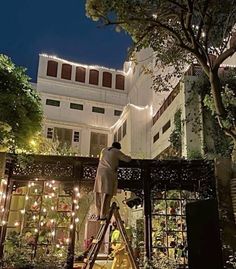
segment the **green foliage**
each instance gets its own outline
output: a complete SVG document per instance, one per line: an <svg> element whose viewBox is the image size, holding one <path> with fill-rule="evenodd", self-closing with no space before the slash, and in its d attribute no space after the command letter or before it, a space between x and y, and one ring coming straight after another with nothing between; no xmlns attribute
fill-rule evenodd
<svg viewBox="0 0 236 269"><path fill-rule="evenodd" d="M174 128L171 134L170 135L169 142L170 140L171 144L175 150L179 151L177 152L181 151L182 143L182 128L181 115L181 111L180 109L175 113L174 118Z"/></svg>
<svg viewBox="0 0 236 269"><path fill-rule="evenodd" d="M36 91L29 82L29 78L25 73L25 69L16 66L7 56L0 54L0 126L0 147L28 149L29 147L29 140L41 129L42 112L40 99Z"/></svg>
<svg viewBox="0 0 236 269"><path fill-rule="evenodd" d="M78 154L79 154L79 150L75 148L73 148L65 143L63 143L56 138L50 139L44 137L43 135L39 134L36 137L30 141L31 147L29 153L37 154L50 155L70 156L74 156Z"/></svg>
<svg viewBox="0 0 236 269"><path fill-rule="evenodd" d="M212 1L178 0L174 1L164 0L147 0L143 1L135 0L87 0L86 5L87 15L94 20L106 25L117 25L131 36L135 44L135 51L148 47L153 49L159 70L164 68L170 72L162 72L154 78L154 89L161 90L171 89L170 77L181 75L185 67L196 59L206 74L211 85L211 93L214 98L214 104L218 120L222 129L236 141L236 133L235 114L231 115L228 109L225 105L224 99L229 99L236 96L232 91L228 91L228 88L222 88L218 74L219 67L226 59L234 54L236 50L235 31L234 27L236 23L236 0L225 0L223 6L221 1ZM222 92L225 97L221 96ZM235 111L235 104L233 104Z"/></svg>
<svg viewBox="0 0 236 269"><path fill-rule="evenodd" d="M148 0L144 1L134 0L86 0L86 6L87 16L96 21L100 21L102 24L118 26L119 30L123 29L133 38L137 50L146 47L151 47L157 54L157 58L162 61L165 65L171 65L175 64L178 69L179 62L189 61L192 56L186 54L199 54L198 47L201 54L204 49L207 53L211 54L216 47L220 53L225 49L232 29L236 21L235 5L236 1L232 0L225 0L223 8L220 1L176 1L162 0L158 1Z"/></svg>

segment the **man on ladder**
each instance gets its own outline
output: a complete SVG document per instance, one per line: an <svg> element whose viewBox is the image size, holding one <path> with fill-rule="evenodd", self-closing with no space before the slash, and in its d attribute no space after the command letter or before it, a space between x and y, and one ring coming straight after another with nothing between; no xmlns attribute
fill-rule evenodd
<svg viewBox="0 0 236 269"><path fill-rule="evenodd" d="M122 145L118 142L114 142L111 147L104 148L101 152L100 157L99 163L95 180L94 189L95 199L95 203L97 218L99 220L103 220L107 219L111 200L114 195L116 195L118 182L117 175L118 166L120 160L127 162L131 161L131 157L126 155L120 151Z"/></svg>

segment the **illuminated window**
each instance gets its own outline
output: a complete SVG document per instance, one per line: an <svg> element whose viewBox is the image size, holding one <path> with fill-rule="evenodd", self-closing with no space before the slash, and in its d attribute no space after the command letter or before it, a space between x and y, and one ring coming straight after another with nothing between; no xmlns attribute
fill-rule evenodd
<svg viewBox="0 0 236 269"><path fill-rule="evenodd" d="M55 127L54 130L54 138L55 138L60 142L60 146L71 146L72 138L72 131L71 129L61 128Z"/></svg>
<svg viewBox="0 0 236 269"><path fill-rule="evenodd" d="M75 79L76 81L84 83L85 82L86 70L84 67L76 67L76 77Z"/></svg>
<svg viewBox="0 0 236 269"><path fill-rule="evenodd" d="M46 105L53 106L55 106L59 107L60 105L60 101L51 99L46 99Z"/></svg>
<svg viewBox="0 0 236 269"><path fill-rule="evenodd" d="M90 156L94 157L98 157L100 153L103 148L107 147L108 136L107 134L91 132L90 145Z"/></svg>
<svg viewBox="0 0 236 269"><path fill-rule="evenodd" d="M96 70L91 69L89 73L89 84L98 85L99 76L99 72Z"/></svg>
<svg viewBox="0 0 236 269"><path fill-rule="evenodd" d="M47 64L47 76L56 77L57 77L58 63L58 62L51 60L49 60Z"/></svg>
<svg viewBox="0 0 236 269"><path fill-rule="evenodd" d="M72 66L68 64L62 64L61 78L69 80L71 80L71 78Z"/></svg>
<svg viewBox="0 0 236 269"><path fill-rule="evenodd" d="M115 88L120 90L124 90L125 78L123 75L117 74L116 77L116 83Z"/></svg>
<svg viewBox="0 0 236 269"><path fill-rule="evenodd" d="M112 74L108 72L103 72L103 77L102 86L111 88L112 86Z"/></svg>

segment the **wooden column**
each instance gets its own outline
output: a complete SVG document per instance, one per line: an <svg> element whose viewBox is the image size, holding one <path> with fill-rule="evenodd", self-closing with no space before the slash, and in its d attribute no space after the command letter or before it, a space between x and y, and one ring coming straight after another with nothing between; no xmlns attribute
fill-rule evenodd
<svg viewBox="0 0 236 269"><path fill-rule="evenodd" d="M235 194L231 193L232 175L233 177L231 159L225 159L216 159L215 162L216 185L217 196L219 207L220 216L220 220L222 228L222 235L223 243L230 246L234 249L236 249L236 226L234 218L233 210L232 199Z"/></svg>
<svg viewBox="0 0 236 269"><path fill-rule="evenodd" d="M152 255L152 219L151 200L151 192L150 179L151 181L149 169L145 162L143 162L142 172L142 176L144 195L144 235L145 247L146 257L149 259L151 259Z"/></svg>

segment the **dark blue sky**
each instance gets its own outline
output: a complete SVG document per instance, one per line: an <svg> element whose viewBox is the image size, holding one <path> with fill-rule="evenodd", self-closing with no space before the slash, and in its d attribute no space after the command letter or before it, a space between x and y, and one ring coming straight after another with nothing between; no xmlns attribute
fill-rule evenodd
<svg viewBox="0 0 236 269"><path fill-rule="evenodd" d="M87 64L95 64L115 68L122 68L123 63L127 55L127 49L131 43L130 38L124 33L118 33L109 27L98 28L98 24L87 18L85 14L85 0L25 0L9 0L1 2L0 31L0 53L10 56L16 64L26 67L28 75L35 81L37 72L38 60L38 53L44 53L51 54L65 59Z"/></svg>

